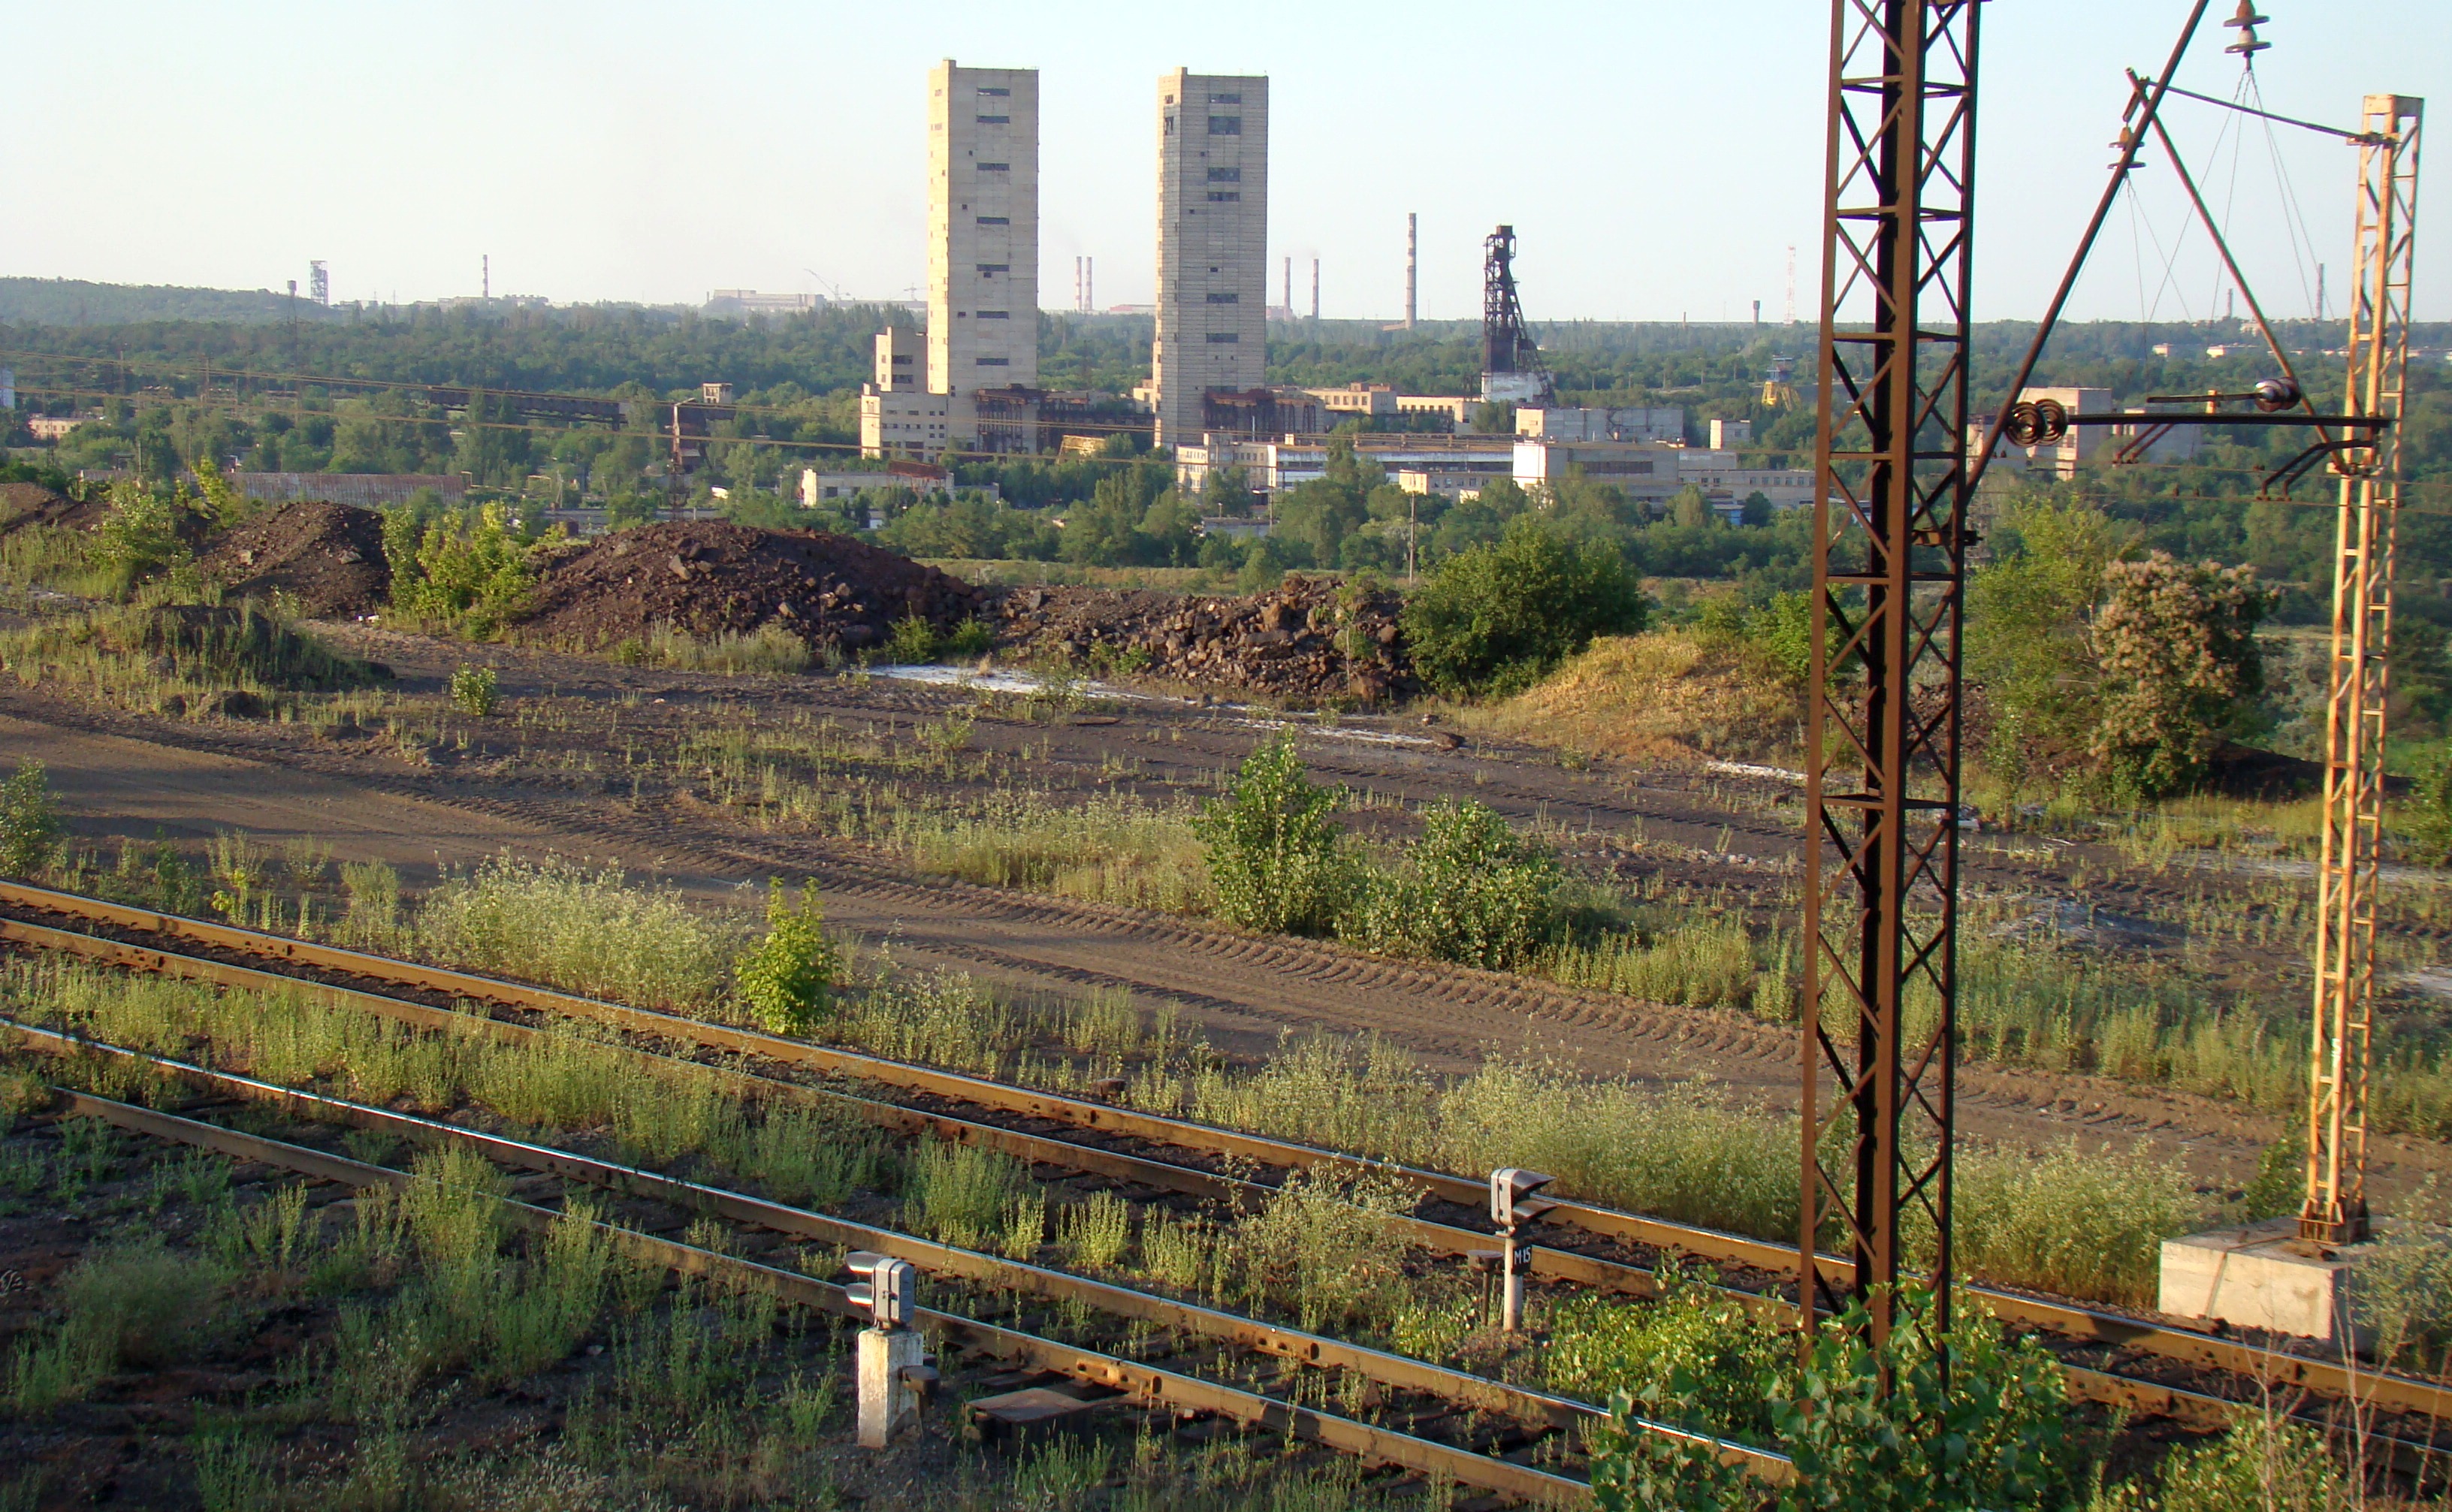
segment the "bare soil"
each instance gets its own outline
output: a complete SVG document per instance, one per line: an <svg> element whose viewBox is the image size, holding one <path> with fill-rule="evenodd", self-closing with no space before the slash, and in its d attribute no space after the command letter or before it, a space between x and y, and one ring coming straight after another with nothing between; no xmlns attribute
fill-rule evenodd
<svg viewBox="0 0 2452 1512"><path fill-rule="evenodd" d="M383 518L378 511L330 501L301 500L247 520L219 537L198 565L234 596L270 598L279 593L295 601L301 614L315 619L347 619L376 611L386 601L392 580L383 539Z"/></svg>
<svg viewBox="0 0 2452 1512"><path fill-rule="evenodd" d="M693 676L518 647L473 647L355 625L323 627L339 648L394 667L405 710L426 709L440 737L408 744L358 726L323 736L305 724L158 717L0 682L0 760L43 759L74 830L85 837L199 841L221 829L326 840L341 858L389 860L415 884L496 852L590 857L666 879L708 902L751 902L769 874L815 877L832 921L918 969L953 968L1023 994L1073 995L1099 987L1178 1003L1230 1053L1264 1055L1287 1033L1382 1034L1439 1070L1465 1070L1491 1053L1543 1056L1588 1071L1658 1081L1709 1077L1764 1108L1793 1107L1798 1079L1796 1031L1735 1012L1671 1008L1507 975L1371 956L1329 943L1247 936L1202 920L927 878L889 853L784 824L676 758L690 739L715 730L804 716L906 753L920 725L970 708L975 773L934 777L890 769L906 788L984 792L1000 783L1079 796L1127 792L1162 801L1204 794L1279 721L1250 711L1152 697L1049 724L946 689L883 678ZM1575 867L1624 883L1708 890L1739 912L1782 908L1799 845L1795 792L1780 779L1724 776L1692 764L1595 762L1570 770L1550 754L1384 718L1294 726L1314 774L1380 799L1361 819L1401 835L1405 807L1446 795L1475 796L1518 819L1550 824ZM2283 1122L2244 1106L2111 1080L1975 1064L1960 1072L1961 1129L1977 1137L2035 1149L2077 1136L2179 1157L2209 1183L2242 1185ZM2173 913L2228 878L2148 873L2103 847L1968 846L1969 887L2083 915L2106 950L2169 950ZM2378 1138L2372 1177L2386 1195L2452 1167L2452 1148L2425 1139ZM450 671L472 658L498 669L507 712L485 721L441 713ZM2207 970L2296 994L2288 952L2228 946L2200 952Z"/></svg>
<svg viewBox="0 0 2452 1512"><path fill-rule="evenodd" d="M943 630L978 614L984 600L981 590L935 569L843 536L815 531L771 531L727 523L674 521L611 534L574 548L550 565L519 632L529 638L590 649L609 648L665 624L702 638L751 633L773 623L808 641L856 651L882 643L895 621L914 615Z"/></svg>

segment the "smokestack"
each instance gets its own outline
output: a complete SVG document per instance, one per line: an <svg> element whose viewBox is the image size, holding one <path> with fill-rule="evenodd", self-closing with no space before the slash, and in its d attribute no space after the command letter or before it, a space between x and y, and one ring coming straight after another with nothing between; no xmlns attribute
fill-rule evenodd
<svg viewBox="0 0 2452 1512"><path fill-rule="evenodd" d="M1288 255L1283 258L1282 279L1283 283L1282 303L1286 319L1290 321L1295 317L1295 308L1292 302L1292 257Z"/></svg>
<svg viewBox="0 0 2452 1512"><path fill-rule="evenodd" d="M489 254L481 255L481 298L490 301L490 259ZM294 294L294 280L291 287Z"/></svg>
<svg viewBox="0 0 2452 1512"><path fill-rule="evenodd" d="M1085 308L1095 312L1095 256L1084 256L1083 261L1083 286Z"/></svg>
<svg viewBox="0 0 2452 1512"><path fill-rule="evenodd" d="M1312 304L1311 318L1315 322L1320 319L1320 262L1315 257L1313 261L1312 279Z"/></svg>
<svg viewBox="0 0 2452 1512"><path fill-rule="evenodd" d="M1408 220L1404 310L1404 328L1409 331L1414 329L1416 315L1416 270L1417 265L1416 214L1409 211Z"/></svg>

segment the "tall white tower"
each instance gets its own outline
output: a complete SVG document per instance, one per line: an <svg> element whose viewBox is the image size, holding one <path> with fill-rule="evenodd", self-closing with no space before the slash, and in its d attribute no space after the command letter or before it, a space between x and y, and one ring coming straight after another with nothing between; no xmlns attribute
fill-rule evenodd
<svg viewBox="0 0 2452 1512"><path fill-rule="evenodd" d="M931 72L929 113L930 215L927 381L930 391L961 399L980 389L1038 385L1038 88L1036 69L960 68L948 59Z"/></svg>
<svg viewBox="0 0 2452 1512"><path fill-rule="evenodd" d="M1162 446L1199 439L1204 392L1257 388L1264 382L1267 204L1268 83L1265 77L1196 75L1179 69L1159 80L1157 287L1154 376L1157 392L1157 440Z"/></svg>

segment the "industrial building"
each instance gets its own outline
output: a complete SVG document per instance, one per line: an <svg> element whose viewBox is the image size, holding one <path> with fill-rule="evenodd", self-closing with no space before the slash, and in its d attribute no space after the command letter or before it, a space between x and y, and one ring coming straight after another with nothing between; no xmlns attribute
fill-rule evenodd
<svg viewBox="0 0 2452 1512"><path fill-rule="evenodd" d="M862 387L860 404L860 455L872 459L899 456L934 458L952 443L952 396L929 391L925 339L909 327L890 326L874 337L873 380Z"/></svg>
<svg viewBox="0 0 2452 1512"><path fill-rule="evenodd" d="M1761 493L1777 508L1796 507L1812 501L1812 473L1807 469L1745 468L1734 452L1642 442L1567 442L1550 438L1513 438L1512 478L1527 490L1544 487L1576 470L1592 480L1618 486L1631 500L1658 504L1691 484L1725 512L1732 513L1751 494Z"/></svg>
<svg viewBox="0 0 2452 1512"><path fill-rule="evenodd" d="M1572 407L1525 405L1515 409L1515 432L1520 436L1570 442L1599 442L1682 443L1685 439L1685 412L1681 406Z"/></svg>
<svg viewBox="0 0 2452 1512"><path fill-rule="evenodd" d="M1231 466L1240 469L1247 487L1269 496L1326 476L1329 446L1326 438L1291 436L1253 439L1213 432L1196 442L1179 444L1176 450L1177 488L1192 493L1202 487L1211 469ZM1357 456L1378 463L1394 480L1410 471L1438 474L1453 488L1478 487L1478 482L1512 476L1515 439L1504 436L1454 436L1436 434L1362 435L1351 439Z"/></svg>
<svg viewBox="0 0 2452 1512"><path fill-rule="evenodd" d="M1196 442L1203 432L1202 396L1214 390L1252 391L1264 385L1268 169L1268 82L1265 77L1200 75L1180 69L1161 77L1158 89L1158 204L1157 326L1154 358L1157 442L1162 446Z"/></svg>

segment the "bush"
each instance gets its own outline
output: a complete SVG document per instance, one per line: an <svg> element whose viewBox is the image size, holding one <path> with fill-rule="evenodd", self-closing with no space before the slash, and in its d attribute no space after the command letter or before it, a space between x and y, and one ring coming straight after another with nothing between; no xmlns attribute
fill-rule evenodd
<svg viewBox="0 0 2452 1512"><path fill-rule="evenodd" d="M893 663L910 665L929 663L936 660L939 640L933 627L915 612L894 622L884 649L887 659Z"/></svg>
<svg viewBox="0 0 2452 1512"><path fill-rule="evenodd" d="M1595 636L1640 631L1649 613L1637 577L1613 548L1597 542L1578 543L1539 516L1525 515L1510 522L1499 543L1463 552L1443 563L1435 577L1408 601L1402 618L1414 665L1425 683L1444 695L1475 697L1517 692L1587 646Z"/></svg>
<svg viewBox="0 0 2452 1512"><path fill-rule="evenodd" d="M61 826L48 788L46 768L40 761L21 761L13 775L0 783L0 873L23 878L35 878L49 867L58 848Z"/></svg>
<svg viewBox="0 0 2452 1512"><path fill-rule="evenodd" d="M825 934L814 882L804 883L799 906L793 906L780 878L770 878L766 937L735 966L740 993L761 1028L778 1034L805 1034L826 1016L830 994L840 966L839 950Z"/></svg>
<svg viewBox="0 0 2452 1512"><path fill-rule="evenodd" d="M396 609L413 617L435 621L475 638L491 637L525 607L536 578L529 545L519 537L500 505L488 503L474 515L438 520L425 525L413 557L413 572L403 575L396 558L392 601ZM387 552L393 530L386 522Z"/></svg>
<svg viewBox="0 0 2452 1512"><path fill-rule="evenodd" d="M2361 1504L2317 1432L2268 1415L2245 1416L2219 1437L2206 1442L2175 1446L2152 1475L2112 1489L2096 1503L2101 1512L2228 1512L2247 1508L2284 1512L2343 1512Z"/></svg>
<svg viewBox="0 0 2452 1512"><path fill-rule="evenodd" d="M188 558L188 549L177 531L180 511L177 501L133 481L124 481L111 485L109 508L94 529L91 548L96 561L116 571L124 582L131 582Z"/></svg>
<svg viewBox="0 0 2452 1512"><path fill-rule="evenodd" d="M1192 824L1202 844L1219 916L1241 927L1268 933L1318 933L1331 928L1348 893L1351 870L1339 829L1331 817L1340 794L1310 784L1291 732L1282 732L1257 747L1242 763L1227 798L1210 802Z"/></svg>
<svg viewBox="0 0 2452 1512"><path fill-rule="evenodd" d="M1820 1326L1807 1361L1761 1379L1760 1393L1778 1447L1794 1461L1798 1479L1770 1503L1787 1512L1882 1509L1886 1512L1974 1512L1978 1509L2052 1505L2066 1498L2070 1483L2065 1437L2066 1392L2055 1359L2031 1339L2009 1343L1990 1318L1967 1319L1944 1335L1931 1326L1928 1296L1909 1286L1899 1293L1897 1319L1888 1340L1874 1346L1861 1303ZM1622 1387L1612 1400L1612 1418L1592 1432L1595 1502L1606 1512L1753 1507L1764 1503L1763 1488L1719 1462L1710 1443L1651 1433L1629 1421L1639 1416L1699 1433L1725 1433L1731 1424L1712 1420L1708 1404L1728 1393L1709 1360L1676 1366L1640 1394Z"/></svg>
<svg viewBox="0 0 2452 1512"><path fill-rule="evenodd" d="M1475 800L1437 800L1423 815L1423 832L1405 871L1369 874L1358 889L1355 906L1337 922L1340 936L1370 951L1423 956L1493 969L1508 969L1528 958L1552 933L1555 913L1554 897L1563 876L1554 855L1545 848L1516 837L1499 813Z"/></svg>
<svg viewBox="0 0 2452 1512"><path fill-rule="evenodd" d="M452 675L449 686L450 702L461 712L478 717L489 717L498 710L500 703L497 674L492 668L463 665Z"/></svg>

